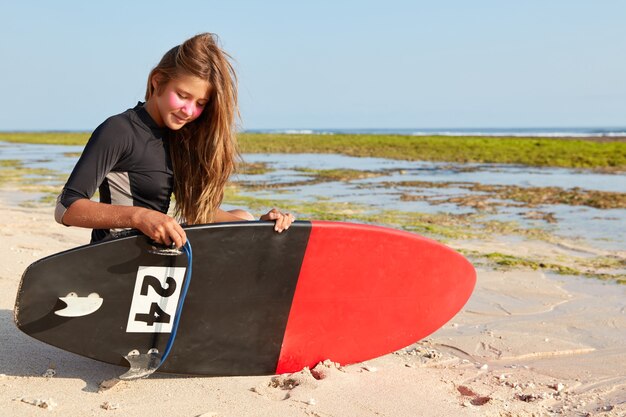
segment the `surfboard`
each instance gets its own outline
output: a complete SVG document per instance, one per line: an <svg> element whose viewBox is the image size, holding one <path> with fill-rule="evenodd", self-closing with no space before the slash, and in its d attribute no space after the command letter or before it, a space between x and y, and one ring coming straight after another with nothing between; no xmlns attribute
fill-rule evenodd
<svg viewBox="0 0 626 417"><path fill-rule="evenodd" d="M321 221L297 221L284 233L275 233L272 222L259 221L189 226L185 230L193 249L192 277L170 356L160 365L159 372L198 375L266 375L294 372L328 359L341 364L356 363L398 350L424 338L448 322L466 303L474 288L476 277L474 268L462 255L435 241L409 232L371 225ZM33 263L23 272L14 310L16 327L34 338L67 351L115 365L128 366L128 355L164 350L169 339L187 268L187 255L160 251L144 235L138 234L114 240L83 246L46 257Z"/></svg>

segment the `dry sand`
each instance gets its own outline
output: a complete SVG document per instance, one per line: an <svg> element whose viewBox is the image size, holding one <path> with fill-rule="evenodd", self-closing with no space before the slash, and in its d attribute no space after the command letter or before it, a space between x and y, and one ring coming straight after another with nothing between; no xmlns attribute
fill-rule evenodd
<svg viewBox="0 0 626 417"><path fill-rule="evenodd" d="M583 278L545 276L541 271L504 272L479 270L476 290L465 308L449 323L427 339L398 352L360 364L339 368L331 363L290 375L279 376L206 378L159 375L131 382L119 382L115 378L126 370L80 357L46 345L21 333L13 323L13 304L21 274L30 263L44 256L86 243L89 231L75 228L65 228L54 223L51 209L29 209L0 205L2 246L0 256L0 416L273 416L534 416L551 415L584 416L626 416L626 287Z"/></svg>

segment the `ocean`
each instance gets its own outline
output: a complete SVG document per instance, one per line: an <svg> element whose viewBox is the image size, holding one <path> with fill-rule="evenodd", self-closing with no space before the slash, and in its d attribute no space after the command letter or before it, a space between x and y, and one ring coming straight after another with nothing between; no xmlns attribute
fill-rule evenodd
<svg viewBox="0 0 626 417"><path fill-rule="evenodd" d="M428 136L485 136L540 137L578 137L582 138L589 137L626 137L626 127L616 127L610 128L606 127L566 128L549 128L405 128L379 129L373 128L365 129L359 128L351 129L347 128L335 129L252 129L245 129L244 132L251 133L294 134L314 134L321 135L344 134L368 134L391 135Z"/></svg>

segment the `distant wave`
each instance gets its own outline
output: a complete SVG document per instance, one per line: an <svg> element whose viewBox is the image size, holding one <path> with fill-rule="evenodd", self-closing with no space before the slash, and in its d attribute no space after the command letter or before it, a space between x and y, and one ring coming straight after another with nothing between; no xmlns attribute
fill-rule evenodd
<svg viewBox="0 0 626 417"><path fill-rule="evenodd" d="M477 129L473 128L469 129L400 129L248 129L243 132L253 133L290 134L319 135L348 134L400 135L419 136L473 136L496 137L500 136L513 137L578 137L582 138L589 137L626 137L626 128L618 128L491 128Z"/></svg>
<svg viewBox="0 0 626 417"><path fill-rule="evenodd" d="M525 131L521 132L517 131L460 131L452 131L430 132L419 131L410 133L413 136L475 136L496 137L500 136L515 137L593 137L626 137L626 130L624 131L596 132L566 131Z"/></svg>
<svg viewBox="0 0 626 417"><path fill-rule="evenodd" d="M260 130L244 130L244 132L249 133L261 133L284 134L289 134L310 135L318 135L333 134L336 132L326 130L308 129L262 129Z"/></svg>

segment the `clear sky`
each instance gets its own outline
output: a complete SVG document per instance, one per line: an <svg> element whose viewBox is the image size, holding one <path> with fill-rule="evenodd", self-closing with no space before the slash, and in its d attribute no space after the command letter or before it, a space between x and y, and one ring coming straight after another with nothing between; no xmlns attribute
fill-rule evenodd
<svg viewBox="0 0 626 417"><path fill-rule="evenodd" d="M197 33L207 31L219 34L223 47L235 58L239 79L243 129L294 128L596 127L626 126L626 0L527 0L521 1L483 0L418 0L216 1L24 0L2 2L0 25L0 130L92 130L107 117L133 106L144 94L147 74L168 49Z"/></svg>

